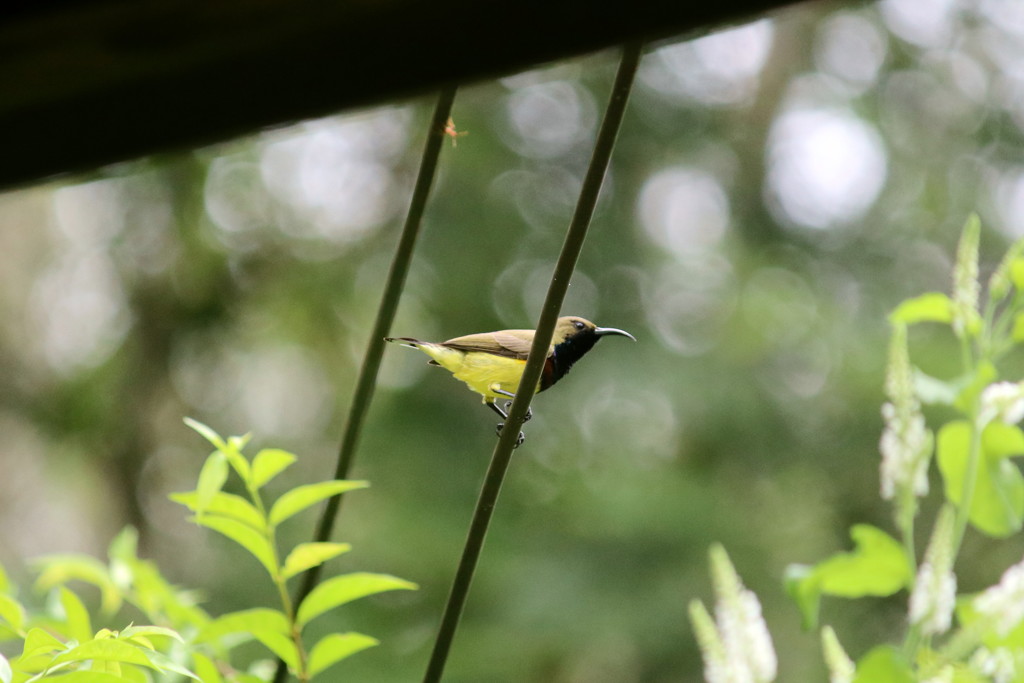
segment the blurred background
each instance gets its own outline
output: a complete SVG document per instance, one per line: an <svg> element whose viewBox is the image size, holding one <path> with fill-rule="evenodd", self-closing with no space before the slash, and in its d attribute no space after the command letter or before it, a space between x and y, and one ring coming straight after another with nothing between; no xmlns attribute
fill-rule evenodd
<svg viewBox="0 0 1024 683"><path fill-rule="evenodd" d="M640 71L601 201L563 311L632 332L639 341L605 340L551 391L537 397L525 444L515 455L450 660L446 680L587 682L700 681L702 667L685 613L690 599L710 597L705 551L720 540L761 602L781 660L779 681L824 680L816 633L805 633L781 583L784 569L849 547L848 527L865 521L893 531L890 507L879 499L877 448L889 309L908 295L948 288L951 255L966 215L977 210L983 219L983 274L1024 227L1024 5L1013 0L887 0L869 5L810 4L694 40L650 46ZM143 548L175 583L204 590L211 613L274 603L261 567L226 542L189 524L167 493L192 488L208 447L181 422L190 415L226 434L254 433L254 445L293 450L301 461L277 482L281 488L330 477L346 410L414 178L433 100L425 98L298 124L198 150L149 158L0 196L0 562L23 584L31 579L29 558L54 551L104 554L107 543L126 523L139 527ZM453 118L463 136L446 148L393 334L428 339L534 324L573 207L617 61L608 52L460 89ZM353 474L373 485L347 497L335 537L355 546L328 571L385 571L419 583L420 591L371 598L344 608L319 628L363 631L383 641L334 670L347 680L397 682L421 677L494 440L494 416L462 385L412 351L389 347ZM826 601L822 612L854 657L881 639L902 635L905 594L888 600ZM1024 549L1020 539L994 542L969 534L958 573L965 592L991 583ZM955 374L957 357L947 337L921 329L912 339L913 353L935 375ZM287 544L309 538L316 516L307 512L282 529Z"/></svg>

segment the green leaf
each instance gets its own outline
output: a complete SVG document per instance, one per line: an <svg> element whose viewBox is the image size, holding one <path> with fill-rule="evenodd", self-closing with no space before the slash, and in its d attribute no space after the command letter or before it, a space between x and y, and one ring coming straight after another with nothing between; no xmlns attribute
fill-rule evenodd
<svg viewBox="0 0 1024 683"><path fill-rule="evenodd" d="M296 456L286 451L278 449L263 449L255 456L252 467L252 477L251 482L254 488L262 487L277 475L296 461Z"/></svg>
<svg viewBox="0 0 1024 683"><path fill-rule="evenodd" d="M276 556L267 538L246 524L230 518L210 515L193 517L193 521L216 531L233 540L247 550L258 560L263 564L271 576L276 576L278 571Z"/></svg>
<svg viewBox="0 0 1024 683"><path fill-rule="evenodd" d="M806 630L812 630L817 628L817 619L820 607L821 592L817 582L812 577L814 568L808 565L792 564L785 569L784 582L787 593L797 605L802 617L802 627Z"/></svg>
<svg viewBox="0 0 1024 683"><path fill-rule="evenodd" d="M346 543L312 542L300 544L293 549L286 559L282 572L282 578L287 579L308 569L319 565L332 558L349 551L352 547Z"/></svg>
<svg viewBox="0 0 1024 683"><path fill-rule="evenodd" d="M38 627L33 627L27 632L22 647L22 653L13 660L13 668L20 672L37 672L46 669L50 664L55 656L67 649L64 643L48 632Z"/></svg>
<svg viewBox="0 0 1024 683"><path fill-rule="evenodd" d="M200 642L214 642L226 635L237 633L247 633L251 634L255 631L275 632L286 636L291 632L287 616L280 611L267 608L254 608L230 613L213 620L202 629L197 638Z"/></svg>
<svg viewBox="0 0 1024 683"><path fill-rule="evenodd" d="M378 639L358 633L351 632L343 634L329 634L316 643L310 652L307 667L310 677L315 676L334 664L358 652L379 644Z"/></svg>
<svg viewBox="0 0 1024 683"><path fill-rule="evenodd" d="M902 653L892 646L883 645L873 648L858 660L855 677L852 683L914 683L915 679L910 664Z"/></svg>
<svg viewBox="0 0 1024 683"><path fill-rule="evenodd" d="M223 679L217 667L211 659L199 652L192 651L191 655L195 672L199 679L204 683L224 683Z"/></svg>
<svg viewBox="0 0 1024 683"><path fill-rule="evenodd" d="M73 580L83 581L99 588L101 592L101 606L104 612L112 613L120 607L122 599L121 593L109 575L106 565L94 558L82 555L48 555L35 560L33 564L41 568L40 574L35 583L37 588L44 591Z"/></svg>
<svg viewBox="0 0 1024 683"><path fill-rule="evenodd" d="M28 631L25 638L21 659L25 659L51 653L65 649L65 644L46 631L40 628L33 628Z"/></svg>
<svg viewBox="0 0 1024 683"><path fill-rule="evenodd" d="M62 585L60 590L60 602L65 614L67 626L67 635L71 638L80 642L84 642L91 639L93 635L90 617L84 605L77 595Z"/></svg>
<svg viewBox="0 0 1024 683"><path fill-rule="evenodd" d="M350 573L329 579L320 584L309 593L298 609L296 621L300 628L307 624L313 619L331 609L359 598L386 591L402 589L409 590L418 588L417 584L389 575L370 573Z"/></svg>
<svg viewBox="0 0 1024 683"><path fill-rule="evenodd" d="M128 680L125 676L99 671L74 671L63 675L55 679L61 683L124 683Z"/></svg>
<svg viewBox="0 0 1024 683"><path fill-rule="evenodd" d="M915 367L913 371L914 392L921 402L927 404L953 405L961 389L956 383L944 381L926 374Z"/></svg>
<svg viewBox="0 0 1024 683"><path fill-rule="evenodd" d="M215 430L200 422L188 417L182 418L186 425L201 435L208 441L218 450L224 450L228 447L226 443Z"/></svg>
<svg viewBox="0 0 1024 683"><path fill-rule="evenodd" d="M198 492L173 493L168 497L172 500L186 506L195 513L203 515L217 515L233 519L243 523L262 533L267 529L266 521L261 513L256 509L254 505L244 498L234 494L218 491L209 499L204 507L200 508Z"/></svg>
<svg viewBox="0 0 1024 683"><path fill-rule="evenodd" d="M54 665L66 662L78 662L92 660L114 661L124 664L133 664L155 669L157 668L150 660L146 651L138 646L125 641L109 638L85 641L54 658Z"/></svg>
<svg viewBox="0 0 1024 683"><path fill-rule="evenodd" d="M951 299L945 294L938 292L931 292L901 302L890 315L889 319L891 323L901 323L909 325L921 322L935 322L947 324L951 322L953 312Z"/></svg>
<svg viewBox="0 0 1024 683"><path fill-rule="evenodd" d="M242 436L233 436L229 437L226 449L221 450L231 465L242 479L250 483L251 469L248 461L242 453L242 451L252 436L247 434Z"/></svg>
<svg viewBox="0 0 1024 683"><path fill-rule="evenodd" d="M0 652L0 683L11 683L13 676L13 672L8 660Z"/></svg>
<svg viewBox="0 0 1024 683"><path fill-rule="evenodd" d="M1024 291L1024 258L1019 257L1014 259L1010 266L1010 278L1015 288L1019 291Z"/></svg>
<svg viewBox="0 0 1024 683"><path fill-rule="evenodd" d="M980 361L973 376L969 377L954 402L954 406L964 414L969 415L973 413L973 409L982 391L998 378L998 371L992 363L987 361Z"/></svg>
<svg viewBox="0 0 1024 683"><path fill-rule="evenodd" d="M274 504L269 515L270 523L275 526L301 511L323 500L348 491L367 487L369 482L361 481L339 480L331 480L297 487L283 494Z"/></svg>
<svg viewBox="0 0 1024 683"><path fill-rule="evenodd" d="M200 471L196 491L196 502L197 512L203 512L209 505L216 494L220 492L228 477L228 465L225 455L220 451L215 451L209 455Z"/></svg>
<svg viewBox="0 0 1024 683"><path fill-rule="evenodd" d="M1019 470L1008 458L1014 455L1024 454L1024 434L1018 426L994 422L987 425L982 433L975 484L970 503L969 520L980 531L994 537L1004 537L1019 531L1024 523L1024 479ZM946 424L939 432L937 443L937 463L943 478L946 499L959 506L963 498L972 434L972 424L962 420Z"/></svg>
<svg viewBox="0 0 1024 683"><path fill-rule="evenodd" d="M155 637L167 637L182 643L186 642L175 630L165 627L153 625L132 625L119 631L119 638L128 640Z"/></svg>
<svg viewBox="0 0 1024 683"><path fill-rule="evenodd" d="M218 643L225 636L233 634L241 634L258 640L279 657L283 658L293 670L297 665L298 659L294 644L290 636L291 629L287 618L281 611L265 608L255 608L227 614L210 622L198 633L197 640L204 643Z"/></svg>
<svg viewBox="0 0 1024 683"><path fill-rule="evenodd" d="M793 565L787 569L786 585L787 591L797 604L801 612L805 629L816 628L819 600L822 594L850 598L891 595L911 584L913 573L900 544L887 533L870 525L860 524L851 527L851 536L855 544L854 551L836 554L812 567Z"/></svg>
<svg viewBox="0 0 1024 683"><path fill-rule="evenodd" d="M1013 341L1019 343L1024 341L1024 313L1019 313L1014 316L1014 318L1011 335Z"/></svg>
<svg viewBox="0 0 1024 683"><path fill-rule="evenodd" d="M273 631L257 630L252 634L276 656L284 662L293 671L297 671L299 659L295 642L288 636Z"/></svg>
<svg viewBox="0 0 1024 683"><path fill-rule="evenodd" d="M196 675L163 653L158 651L150 651L148 655L154 668L162 672L170 671L193 679L200 680Z"/></svg>
<svg viewBox="0 0 1024 683"><path fill-rule="evenodd" d="M835 555L818 564L813 571L822 593L843 597L882 596L891 595L910 584L913 578L912 570L900 544L888 534L880 529L866 524L858 524L851 527L851 536L856 546L854 551Z"/></svg>
<svg viewBox="0 0 1024 683"><path fill-rule="evenodd" d="M15 633L21 633L24 627L26 614L23 606L12 597L0 593L0 619L12 628Z"/></svg>

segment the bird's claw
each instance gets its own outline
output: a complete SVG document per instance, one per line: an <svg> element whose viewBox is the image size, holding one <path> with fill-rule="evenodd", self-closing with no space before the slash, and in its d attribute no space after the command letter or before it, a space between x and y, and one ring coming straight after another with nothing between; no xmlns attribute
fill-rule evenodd
<svg viewBox="0 0 1024 683"><path fill-rule="evenodd" d="M524 423L528 421L532 418L532 408L528 408L523 420ZM512 405L512 401L510 400L505 402L504 407L506 414L510 411Z"/></svg>
<svg viewBox="0 0 1024 683"><path fill-rule="evenodd" d="M512 448L518 448L525 440L525 434L521 431L520 431L514 444ZM500 436L505 425L506 424L502 422L497 424L496 428L496 432L499 437Z"/></svg>

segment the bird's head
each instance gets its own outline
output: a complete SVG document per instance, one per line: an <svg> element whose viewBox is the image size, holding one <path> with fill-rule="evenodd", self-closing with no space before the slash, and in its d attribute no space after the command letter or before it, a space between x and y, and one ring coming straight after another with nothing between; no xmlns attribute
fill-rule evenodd
<svg viewBox="0 0 1024 683"><path fill-rule="evenodd" d="M579 343L589 349L601 336L612 335L624 336L636 342L632 335L620 329L598 327L593 323L583 318L575 316L565 316L557 320L553 336L552 344L556 346L567 341Z"/></svg>

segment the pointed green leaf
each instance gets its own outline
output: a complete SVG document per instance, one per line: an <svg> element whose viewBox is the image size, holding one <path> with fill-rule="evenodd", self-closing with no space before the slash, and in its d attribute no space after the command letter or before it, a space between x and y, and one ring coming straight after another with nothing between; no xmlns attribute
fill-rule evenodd
<svg viewBox="0 0 1024 683"><path fill-rule="evenodd" d="M254 505L241 496L221 491L216 492L201 509L199 499L198 492L191 492L175 493L168 496L171 500L184 505L197 514L208 515L217 515L234 519L243 523L262 533L266 530L266 521Z"/></svg>
<svg viewBox="0 0 1024 683"><path fill-rule="evenodd" d="M979 530L993 537L1004 537L1019 531L1024 523L1024 477L1008 457L1024 453L1024 432L1014 425L993 422L986 426L982 434L974 489L970 502L969 520ZM952 503L959 505L962 501L968 467L972 429L971 422L956 421L947 424L940 430L937 443L937 462L943 478L945 495Z"/></svg>
<svg viewBox="0 0 1024 683"><path fill-rule="evenodd" d="M200 680L195 674L163 653L158 651L150 651L147 653L153 667L159 671L164 672L172 672L184 677Z"/></svg>
<svg viewBox="0 0 1024 683"><path fill-rule="evenodd" d="M20 672L38 672L47 668L51 663L56 655L66 650L66 645L51 634L39 627L35 627L28 630L23 643L21 654L13 660L13 668Z"/></svg>
<svg viewBox="0 0 1024 683"><path fill-rule="evenodd" d="M122 675L93 670L82 670L78 671L73 671L54 679L62 683L124 683L131 680Z"/></svg>
<svg viewBox="0 0 1024 683"><path fill-rule="evenodd" d="M342 634L337 633L328 635L315 644L310 653L307 666L310 677L315 676L332 665L358 652L379 644L378 639L358 633L350 632Z"/></svg>
<svg viewBox="0 0 1024 683"><path fill-rule="evenodd" d="M261 562L271 576L276 576L278 570L276 557L267 538L249 526L236 520L224 517L209 515L192 518L196 523L214 530L233 540L247 550Z"/></svg>
<svg viewBox="0 0 1024 683"><path fill-rule="evenodd" d="M196 674L203 683L224 683L223 679L217 667L211 659L205 655L193 650L191 653L194 669Z"/></svg>
<svg viewBox="0 0 1024 683"><path fill-rule="evenodd" d="M12 597L0 593L0 621L7 624L16 633L21 633L24 627L26 614L23 606Z"/></svg>
<svg viewBox="0 0 1024 683"><path fill-rule="evenodd" d="M820 605L821 591L817 581L812 578L814 568L806 565L794 564L785 568L784 583L787 593L796 604L801 614L802 622L802 627L806 630L816 629Z"/></svg>
<svg viewBox="0 0 1024 683"><path fill-rule="evenodd" d="M41 567L40 574L35 583L36 588L44 591L73 580L83 581L99 588L101 592L101 606L104 612L112 613L120 607L122 598L121 593L109 575L106 565L92 557L81 555L55 555L44 556L33 561L34 566Z"/></svg>
<svg viewBox="0 0 1024 683"><path fill-rule="evenodd" d="M220 492L228 477L228 464L226 458L222 452L216 451L209 455L200 472L198 479L196 491L196 501L197 511L201 512L205 510L216 494Z"/></svg>
<svg viewBox="0 0 1024 683"><path fill-rule="evenodd" d="M1024 341L1024 313L1017 313L1014 318L1011 335L1013 341L1019 343Z"/></svg>
<svg viewBox="0 0 1024 683"><path fill-rule="evenodd" d="M348 491L367 487L369 482L361 481L339 480L331 480L297 487L283 494L274 504L269 514L270 524L277 525L297 513L323 500Z"/></svg>
<svg viewBox="0 0 1024 683"><path fill-rule="evenodd" d="M329 579L320 584L309 593L298 609L296 621L300 628L308 624L311 620L329 610L356 599L381 592L400 589L410 590L419 588L416 584L389 575L370 573L350 573Z"/></svg>
<svg viewBox="0 0 1024 683"><path fill-rule="evenodd" d="M80 642L84 642L92 638L93 632L88 612L79 597L64 586L59 587L60 595L60 602L64 611L67 625L67 635L71 638Z"/></svg>
<svg viewBox="0 0 1024 683"><path fill-rule="evenodd" d="M1010 278L1015 287L1018 291L1024 291L1024 258L1017 257L1012 261L1010 268Z"/></svg>
<svg viewBox="0 0 1024 683"><path fill-rule="evenodd" d="M267 608L254 608L230 613L213 620L202 629L197 638L201 642L214 642L226 635L237 633L251 633L257 630L269 632L275 632L286 636L291 632L287 617L280 611Z"/></svg>
<svg viewBox="0 0 1024 683"><path fill-rule="evenodd" d="M232 467L244 481L249 482L251 477L251 468L248 459L241 453L251 437L250 433L242 436L233 436L228 439L227 447L222 451Z"/></svg>
<svg viewBox="0 0 1024 683"><path fill-rule="evenodd" d="M286 451L278 449L263 449L255 456L252 466L252 483L255 489L261 487L270 481L277 475L296 461L296 456Z"/></svg>
<svg viewBox="0 0 1024 683"><path fill-rule="evenodd" d="M973 407L982 391L998 378L998 371L992 363L987 361L980 361L972 377L968 378L962 389L954 402L954 406L964 414L969 416L973 411Z"/></svg>
<svg viewBox="0 0 1024 683"><path fill-rule="evenodd" d="M1016 425L1011 425L1000 422L993 422L986 426L982 434L982 446L985 453L990 459L999 459L1017 455L1024 455L1024 432Z"/></svg>
<svg viewBox="0 0 1024 683"><path fill-rule="evenodd" d="M185 642L178 632L170 628L153 625L132 625L119 631L119 638L128 640L140 638L163 637L167 637L182 643Z"/></svg>
<svg viewBox="0 0 1024 683"><path fill-rule="evenodd" d="M252 632L256 638L276 656L284 662L293 671L297 671L299 659L295 642L290 637L273 631L257 630Z"/></svg>
<svg viewBox="0 0 1024 683"><path fill-rule="evenodd" d="M951 323L952 319L952 301L947 295L939 292L931 292L901 302L889 317L890 323L901 323L909 325L921 322Z"/></svg>
<svg viewBox="0 0 1024 683"><path fill-rule="evenodd" d="M232 683L266 683L266 679L248 673L236 672L233 676Z"/></svg>
<svg viewBox="0 0 1024 683"><path fill-rule="evenodd" d="M927 404L953 405L961 388L953 382L949 382L930 376L916 368L913 368L914 392L921 402Z"/></svg>
<svg viewBox="0 0 1024 683"><path fill-rule="evenodd" d="M857 661L856 673L853 683L916 683L910 664L902 653L892 646L883 645L875 647Z"/></svg>
<svg viewBox="0 0 1024 683"><path fill-rule="evenodd" d="M86 641L68 650L54 659L54 665L66 662L78 662L92 660L114 661L124 664L133 664L150 668L156 668L150 660L148 654L144 649L125 641L109 638Z"/></svg>
<svg viewBox="0 0 1024 683"><path fill-rule="evenodd" d="M215 430L200 422L188 417L182 418L186 425L201 435L208 441L218 450L224 450L228 447L226 443Z"/></svg>
<svg viewBox="0 0 1024 683"><path fill-rule="evenodd" d="M66 649L64 643L46 631L40 628L33 628L28 631L25 638L21 659L26 659L44 654L48 654Z"/></svg>
<svg viewBox="0 0 1024 683"><path fill-rule="evenodd" d="M352 547L346 543L312 542L300 544L294 548L285 561L282 573L284 579L290 578L308 569L319 565L332 558L349 551Z"/></svg>

